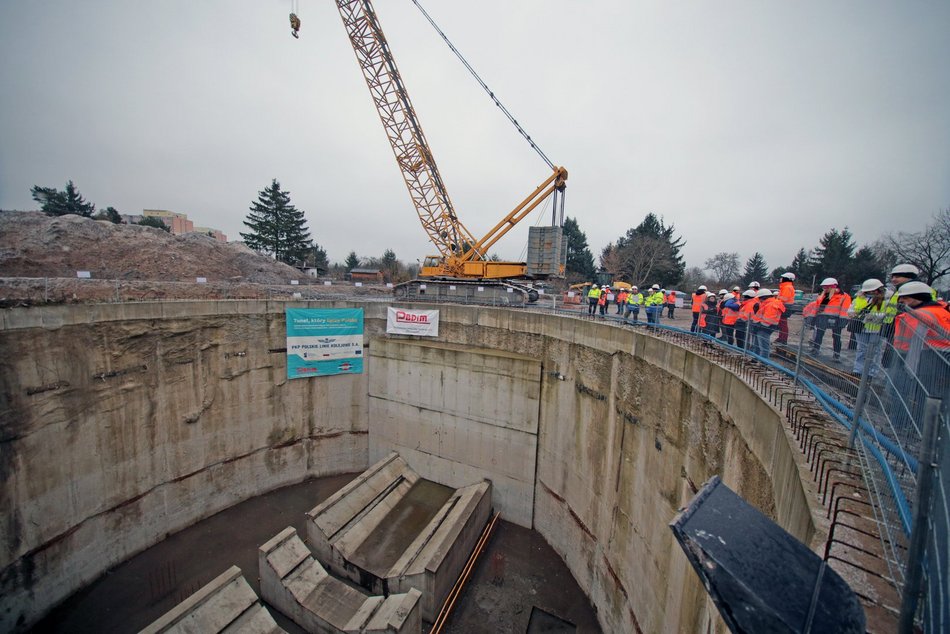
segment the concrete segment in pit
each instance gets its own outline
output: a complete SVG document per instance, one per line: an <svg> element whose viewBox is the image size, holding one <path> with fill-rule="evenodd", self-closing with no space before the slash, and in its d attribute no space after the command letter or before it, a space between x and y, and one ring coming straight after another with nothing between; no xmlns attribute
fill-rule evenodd
<svg viewBox="0 0 950 634"><path fill-rule="evenodd" d="M422 592L422 616L426 621L433 622L441 606L465 565L491 513L492 486L486 481L455 490L418 477L396 453L389 453L342 489L308 513L308 540L322 562L335 574L359 584L375 594L407 591L414 587Z"/></svg>
<svg viewBox="0 0 950 634"><path fill-rule="evenodd" d="M247 634L280 634L285 631L278 626L271 615L262 605L237 566L233 566L140 632L140 634L188 634L192 633L213 634L224 632Z"/></svg>
<svg viewBox="0 0 950 634"><path fill-rule="evenodd" d="M419 605L420 591L412 589L406 593L384 596L368 596L328 574L297 535L295 528L289 527L261 546L259 553L259 567L262 595L268 603L278 609L311 634L357 633L361 634L392 633L418 634L422 631Z"/></svg>

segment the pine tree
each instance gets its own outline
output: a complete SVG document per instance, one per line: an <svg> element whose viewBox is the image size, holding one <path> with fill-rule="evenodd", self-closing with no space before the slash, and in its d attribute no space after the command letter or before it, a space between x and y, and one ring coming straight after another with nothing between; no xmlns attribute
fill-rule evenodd
<svg viewBox="0 0 950 634"><path fill-rule="evenodd" d="M290 202L290 193L280 189L280 184L275 177L269 187L259 192L257 201L251 204L249 213L244 223L251 231L240 234L249 247L259 252L273 256L279 261L289 264L304 260L313 246L303 211L297 210Z"/></svg>
<svg viewBox="0 0 950 634"><path fill-rule="evenodd" d="M394 251L388 248L384 253L380 261L380 267L384 275L385 281L392 282L396 280L399 275L400 264Z"/></svg>
<svg viewBox="0 0 950 634"><path fill-rule="evenodd" d="M587 242L586 234L580 230L577 220L569 217L564 221L563 230L567 240L566 276L569 281L592 280L595 272L595 267L593 257Z"/></svg>
<svg viewBox="0 0 950 634"><path fill-rule="evenodd" d="M747 285L753 281L766 281L769 274L767 266L764 257L761 253L757 252L747 261L742 279L743 284Z"/></svg>
<svg viewBox="0 0 950 634"><path fill-rule="evenodd" d="M329 262L325 250L317 244L315 242L308 252L305 258L306 265L317 269L321 274L330 270Z"/></svg>
<svg viewBox="0 0 950 634"><path fill-rule="evenodd" d="M114 207L110 206L105 209L100 211L96 216L97 219L106 220L114 224L118 224L122 222L121 215Z"/></svg>
<svg viewBox="0 0 950 634"><path fill-rule="evenodd" d="M873 249L869 246L863 246L856 251L850 266L847 277L851 284L861 284L864 280L873 278L881 280L886 280L884 265L881 263Z"/></svg>
<svg viewBox="0 0 950 634"><path fill-rule="evenodd" d="M355 268L360 267L360 260L355 251L351 251L348 255L344 263L345 268L348 272Z"/></svg>
<svg viewBox="0 0 950 634"><path fill-rule="evenodd" d="M840 288L844 289L853 282L850 272L852 267L855 249L855 244L849 230L846 226L841 232L834 228L824 234L813 252L811 263L814 272L820 277L833 277L837 279Z"/></svg>
<svg viewBox="0 0 950 634"><path fill-rule="evenodd" d="M789 270L794 273L800 279L804 279L812 274L811 263L811 254L801 247L793 260Z"/></svg>
<svg viewBox="0 0 950 634"><path fill-rule="evenodd" d="M90 218L95 210L95 205L86 202L71 179L67 184L65 190L61 191L48 187L32 186L31 191L33 199L41 205L41 210L48 215L55 216L74 214Z"/></svg>

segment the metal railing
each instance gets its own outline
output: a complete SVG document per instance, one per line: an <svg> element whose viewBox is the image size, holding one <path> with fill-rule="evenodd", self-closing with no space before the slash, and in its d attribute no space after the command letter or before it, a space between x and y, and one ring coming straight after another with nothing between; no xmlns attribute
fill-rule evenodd
<svg viewBox="0 0 950 634"><path fill-rule="evenodd" d="M696 334L671 325L661 316L653 331L666 337L673 333L680 344L687 337L751 358L810 393L837 425L839 430L822 428L811 420L795 424L806 458L813 470L831 522L825 558L860 572L856 592L879 612L868 623L886 624L881 631L950 632L950 387L950 350L945 344L950 334L922 320L895 343L895 326L829 318L806 319L794 314L788 322L790 332L786 344L775 343L775 328L766 329L749 321L739 321L732 331L718 324ZM597 310L592 317L624 326L647 327L642 312L637 323L608 311L602 318ZM761 373L727 362L740 376L762 382ZM551 309L590 319L585 305L576 310ZM773 404L787 403L797 398L773 399Z"/></svg>

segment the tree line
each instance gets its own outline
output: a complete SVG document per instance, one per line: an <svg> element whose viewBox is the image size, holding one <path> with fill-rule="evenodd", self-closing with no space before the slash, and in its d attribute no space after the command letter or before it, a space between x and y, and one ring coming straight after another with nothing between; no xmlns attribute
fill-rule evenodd
<svg viewBox="0 0 950 634"><path fill-rule="evenodd" d="M754 252L743 264L739 252L720 252L707 259L701 267L687 267L682 254L686 241L677 233L674 225L652 213L602 249L596 264L585 234L575 218L567 217L563 228L567 239L567 278L569 283L592 281L601 273L641 286L657 283L668 288L692 289L702 284L725 287L757 281L776 285L782 273L790 271L796 274L798 288L813 288L825 277L836 277L844 289L873 277L886 281L889 269L896 263L912 263L921 270L920 280L932 285L950 273L950 207L936 215L928 226L919 232L905 232L883 236L872 243L858 247L848 227L831 229L821 236L813 248L800 247L791 263L770 270L762 253ZM340 275L361 267L379 270L387 281L397 282L412 279L418 272L418 266L402 263L391 248L378 257L360 257L352 250L343 263L330 264L324 249L311 238L304 212L291 203L290 192L283 190L276 178L259 193L243 223L249 230L240 234L248 247L290 265L315 268L324 273ZM47 215L73 214L121 223L121 215L111 206L97 213L94 204L85 201L71 179L64 189L36 186L31 189L32 195ZM147 217L138 223L170 230L160 219Z"/></svg>
<svg viewBox="0 0 950 634"><path fill-rule="evenodd" d="M841 288L848 289L868 279L874 278L887 282L891 268L898 263L912 263L921 270L920 279L932 287L950 272L950 207L938 213L922 231L886 235L869 244L858 247L849 229L832 228L820 237L816 246L809 250L802 246L789 264L769 270L763 255L757 251L748 259L740 271L739 253L733 252L721 252L706 260L703 269L688 269L687 276L691 282L705 282L725 286L736 283L747 284L753 280L776 285L782 273L791 272L797 276L796 286L802 289L815 290L823 278L832 277L837 279Z"/></svg>
<svg viewBox="0 0 950 634"><path fill-rule="evenodd" d="M692 289L702 285L730 288L733 284L746 285L752 281L777 285L783 272L794 272L798 288L813 290L826 277L835 277L842 288L847 289L872 277L887 282L889 270L897 263L912 263L921 270L920 279L933 286L950 273L950 207L938 213L922 231L884 235L872 243L858 247L848 227L831 229L821 236L813 248L800 247L791 263L771 269L760 252L756 252L743 262L738 252L720 252L705 261L702 267L686 267L681 252L686 243L672 224L666 225L662 217L649 212L643 221L603 248L596 267L585 235L574 218L567 218L564 227L568 240L567 274L570 282L594 281L600 272L639 286L657 283L667 288Z"/></svg>

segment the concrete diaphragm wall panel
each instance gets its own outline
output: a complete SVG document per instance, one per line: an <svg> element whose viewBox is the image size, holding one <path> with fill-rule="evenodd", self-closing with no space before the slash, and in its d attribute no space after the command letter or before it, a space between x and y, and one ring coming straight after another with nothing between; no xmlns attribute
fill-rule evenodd
<svg viewBox="0 0 950 634"><path fill-rule="evenodd" d="M803 541L821 540L822 530L810 476L780 413L739 378L697 352L648 332L538 312L440 305L440 336L433 341L385 334L386 303L294 302L294 306L365 308L367 371L362 375L287 381L283 301L224 301L58 306L8 310L0 314L0 346L4 361L3 453L0 459L0 502L11 511L0 518L0 631L24 629L51 607L113 566L171 533L249 497L314 476L360 471L395 448L421 476L455 488L490 479L495 507L514 523L536 528L562 558L596 607L604 631L706 631L710 609L665 525L699 481L713 473Z"/></svg>

